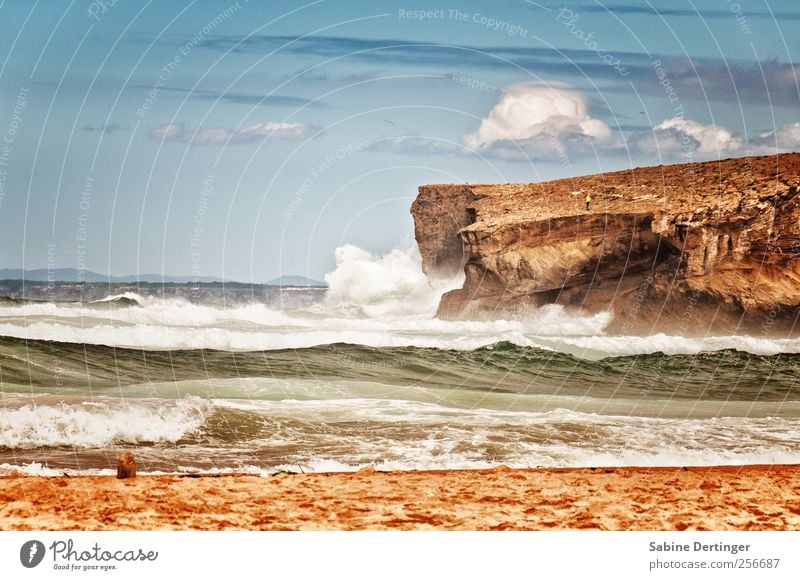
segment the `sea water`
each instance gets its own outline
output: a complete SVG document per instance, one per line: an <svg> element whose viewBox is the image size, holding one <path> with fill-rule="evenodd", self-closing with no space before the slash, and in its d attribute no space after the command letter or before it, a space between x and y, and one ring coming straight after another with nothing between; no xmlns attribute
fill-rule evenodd
<svg viewBox="0 0 800 580"><path fill-rule="evenodd" d="M460 286L462 280L427 281L415 250L397 250L380 257L348 245L337 250L337 269L327 277L329 291L314 304L296 307L291 300L214 305L128 294L108 297L103 303L9 302L0 307L0 472L20 471L44 475L67 473L111 473L120 449L134 450L141 472L248 472L354 470L366 466L389 469L643 465L703 465L800 462L800 399L797 382L800 340L759 336L613 336L604 332L611 313L581 315L550 305L512 319L487 321L441 321L434 316L441 293Z"/></svg>

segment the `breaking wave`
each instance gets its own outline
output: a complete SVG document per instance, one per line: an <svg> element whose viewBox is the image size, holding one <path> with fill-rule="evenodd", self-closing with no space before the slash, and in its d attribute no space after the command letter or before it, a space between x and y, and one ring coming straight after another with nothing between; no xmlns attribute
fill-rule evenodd
<svg viewBox="0 0 800 580"><path fill-rule="evenodd" d="M39 405L29 404L19 408L0 408L0 447L12 449L24 449L38 447L62 447L85 448L101 447L118 444L161 443L175 443L200 427L213 410L212 404L198 397L189 396L176 401L99 401L70 404L63 402L51 405Z"/></svg>

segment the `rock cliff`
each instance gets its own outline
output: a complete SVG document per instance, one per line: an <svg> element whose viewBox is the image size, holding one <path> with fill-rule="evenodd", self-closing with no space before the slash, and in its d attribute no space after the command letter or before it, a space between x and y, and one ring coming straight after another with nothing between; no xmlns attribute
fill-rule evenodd
<svg viewBox="0 0 800 580"><path fill-rule="evenodd" d="M611 311L614 317L607 331L622 333L651 333L716 334L740 332L774 335L796 335L795 324L800 310L800 153L636 169L540 183L518 184L423 185L411 209L424 270L430 276L451 276L463 267L466 277L463 287L443 296L437 315L444 318L497 318L523 314L526 308L553 303L588 312ZM589 211L585 207L584 198L588 192L593 199Z"/></svg>

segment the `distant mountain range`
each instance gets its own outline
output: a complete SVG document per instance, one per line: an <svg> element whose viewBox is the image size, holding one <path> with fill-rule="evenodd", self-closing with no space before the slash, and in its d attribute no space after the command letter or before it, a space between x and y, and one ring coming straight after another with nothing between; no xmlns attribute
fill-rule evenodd
<svg viewBox="0 0 800 580"><path fill-rule="evenodd" d="M232 282L222 278L210 276L195 277L191 276L175 276L156 274L150 274L118 276L109 276L86 270L80 271L74 268L59 268L50 270L46 269L0 269L0 280L24 280L32 282L64 282L75 283L82 281L89 283L173 283L180 284L203 283L219 283ZM269 286L319 287L326 287L327 283L300 276L290 276L277 277L265 284Z"/></svg>
<svg viewBox="0 0 800 580"><path fill-rule="evenodd" d="M288 275L275 278L266 283L266 285L274 286L295 287L327 287L328 283L317 280L295 275Z"/></svg>
<svg viewBox="0 0 800 580"><path fill-rule="evenodd" d="M140 282L163 283L221 282L226 281L221 278L215 277L203 277L195 278L191 276L174 276L155 274L145 274L138 276L131 275L123 276L111 276L103 275L87 270L80 271L74 268L60 268L51 270L45 269L33 269L29 270L17 269L0 269L0 278L5 280L18 279L35 282L76 282L83 281L89 283L133 283Z"/></svg>

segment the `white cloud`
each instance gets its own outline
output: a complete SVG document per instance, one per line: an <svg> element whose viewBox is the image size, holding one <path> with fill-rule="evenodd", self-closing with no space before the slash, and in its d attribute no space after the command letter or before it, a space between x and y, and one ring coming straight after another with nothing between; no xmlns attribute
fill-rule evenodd
<svg viewBox="0 0 800 580"><path fill-rule="evenodd" d="M590 149L597 142L602 143L610 140L611 130L605 123L590 116L586 97L565 83L552 82L545 84L536 82L514 85L506 88L502 97L482 121L478 130L463 136L463 143L467 149L485 154L512 157L554 158L577 150Z"/></svg>
<svg viewBox="0 0 800 580"><path fill-rule="evenodd" d="M756 137L747 141L726 127L718 125L705 125L696 121L679 117L664 120L651 131L639 131L629 136L627 141L628 149L635 153L658 153L661 158L672 159L680 155L682 159L692 158L697 160L718 159L731 156L750 155L768 155L800 149L800 122L785 125L770 131L763 132Z"/></svg>
<svg viewBox="0 0 800 580"><path fill-rule="evenodd" d="M489 156L518 160L529 159L566 162L572 157L591 155L632 155L643 162L659 159L673 161L696 161L755 154L772 154L800 149L800 121L785 125L748 139L723 125L702 123L682 116L666 119L651 129L629 129L624 139L614 138L608 125L590 114L587 97L569 85L558 82L543 83L536 82L515 85L505 88L502 95L474 132L463 135L462 142L466 150ZM394 143L392 148L413 150L411 138Z"/></svg>
<svg viewBox="0 0 800 580"><path fill-rule="evenodd" d="M675 148L677 140L679 148L691 147L691 150L703 155L726 154L738 152L744 148L744 141L728 129L719 125L704 125L696 121L679 117L675 117L664 121L654 128L658 150L666 151L665 147Z"/></svg>
<svg viewBox="0 0 800 580"><path fill-rule="evenodd" d="M530 159L567 162L571 157L600 154L611 155L632 154L637 157L653 158L654 153L663 160L704 160L752 154L771 154L800 149L800 122L788 124L747 139L721 124L706 124L680 116L666 119L651 129L635 129L628 131L624 140L613 137L611 129L601 120L591 116L586 96L568 84L557 82L533 82L506 87L499 99L474 132L463 135L462 142L466 150L489 156L519 160ZM394 148L413 150L411 138L394 144Z"/></svg>
<svg viewBox="0 0 800 580"><path fill-rule="evenodd" d="M233 135L233 141L237 143L249 143L267 140L271 141L288 140L296 140L308 138L321 129L317 126L301 123L273 122L267 122L250 125L237 130Z"/></svg>
<svg viewBox="0 0 800 580"><path fill-rule="evenodd" d="M800 122L788 124L771 131L765 132L759 135L759 141L765 146L773 146L780 150L792 151L800 148Z"/></svg>
<svg viewBox="0 0 800 580"><path fill-rule="evenodd" d="M184 131L182 124L177 123L163 125L150 131L149 136L154 139L168 141L177 139Z"/></svg>
<svg viewBox="0 0 800 580"><path fill-rule="evenodd" d="M657 154L659 159L670 161L679 159L683 162L716 159L745 154L748 148L744 140L725 127L714 124L706 125L693 120L680 117L675 117L665 120L651 130L642 130L634 132L627 137L627 150L635 155L640 154L650 155ZM753 149L755 144L751 143L749 149Z"/></svg>
<svg viewBox="0 0 800 580"><path fill-rule="evenodd" d="M176 123L164 125L149 132L149 136L154 139L168 141L180 141L198 144L223 144L230 143L237 144L254 143L268 141L298 140L310 137L321 130L319 126L303 123L275 122L267 122L249 125L238 129L222 128L207 128L185 129L182 124Z"/></svg>
<svg viewBox="0 0 800 580"><path fill-rule="evenodd" d="M223 144L229 140L232 134L231 130L220 128L213 128L205 129L199 128L195 130L179 136L178 138L187 141L198 144Z"/></svg>

